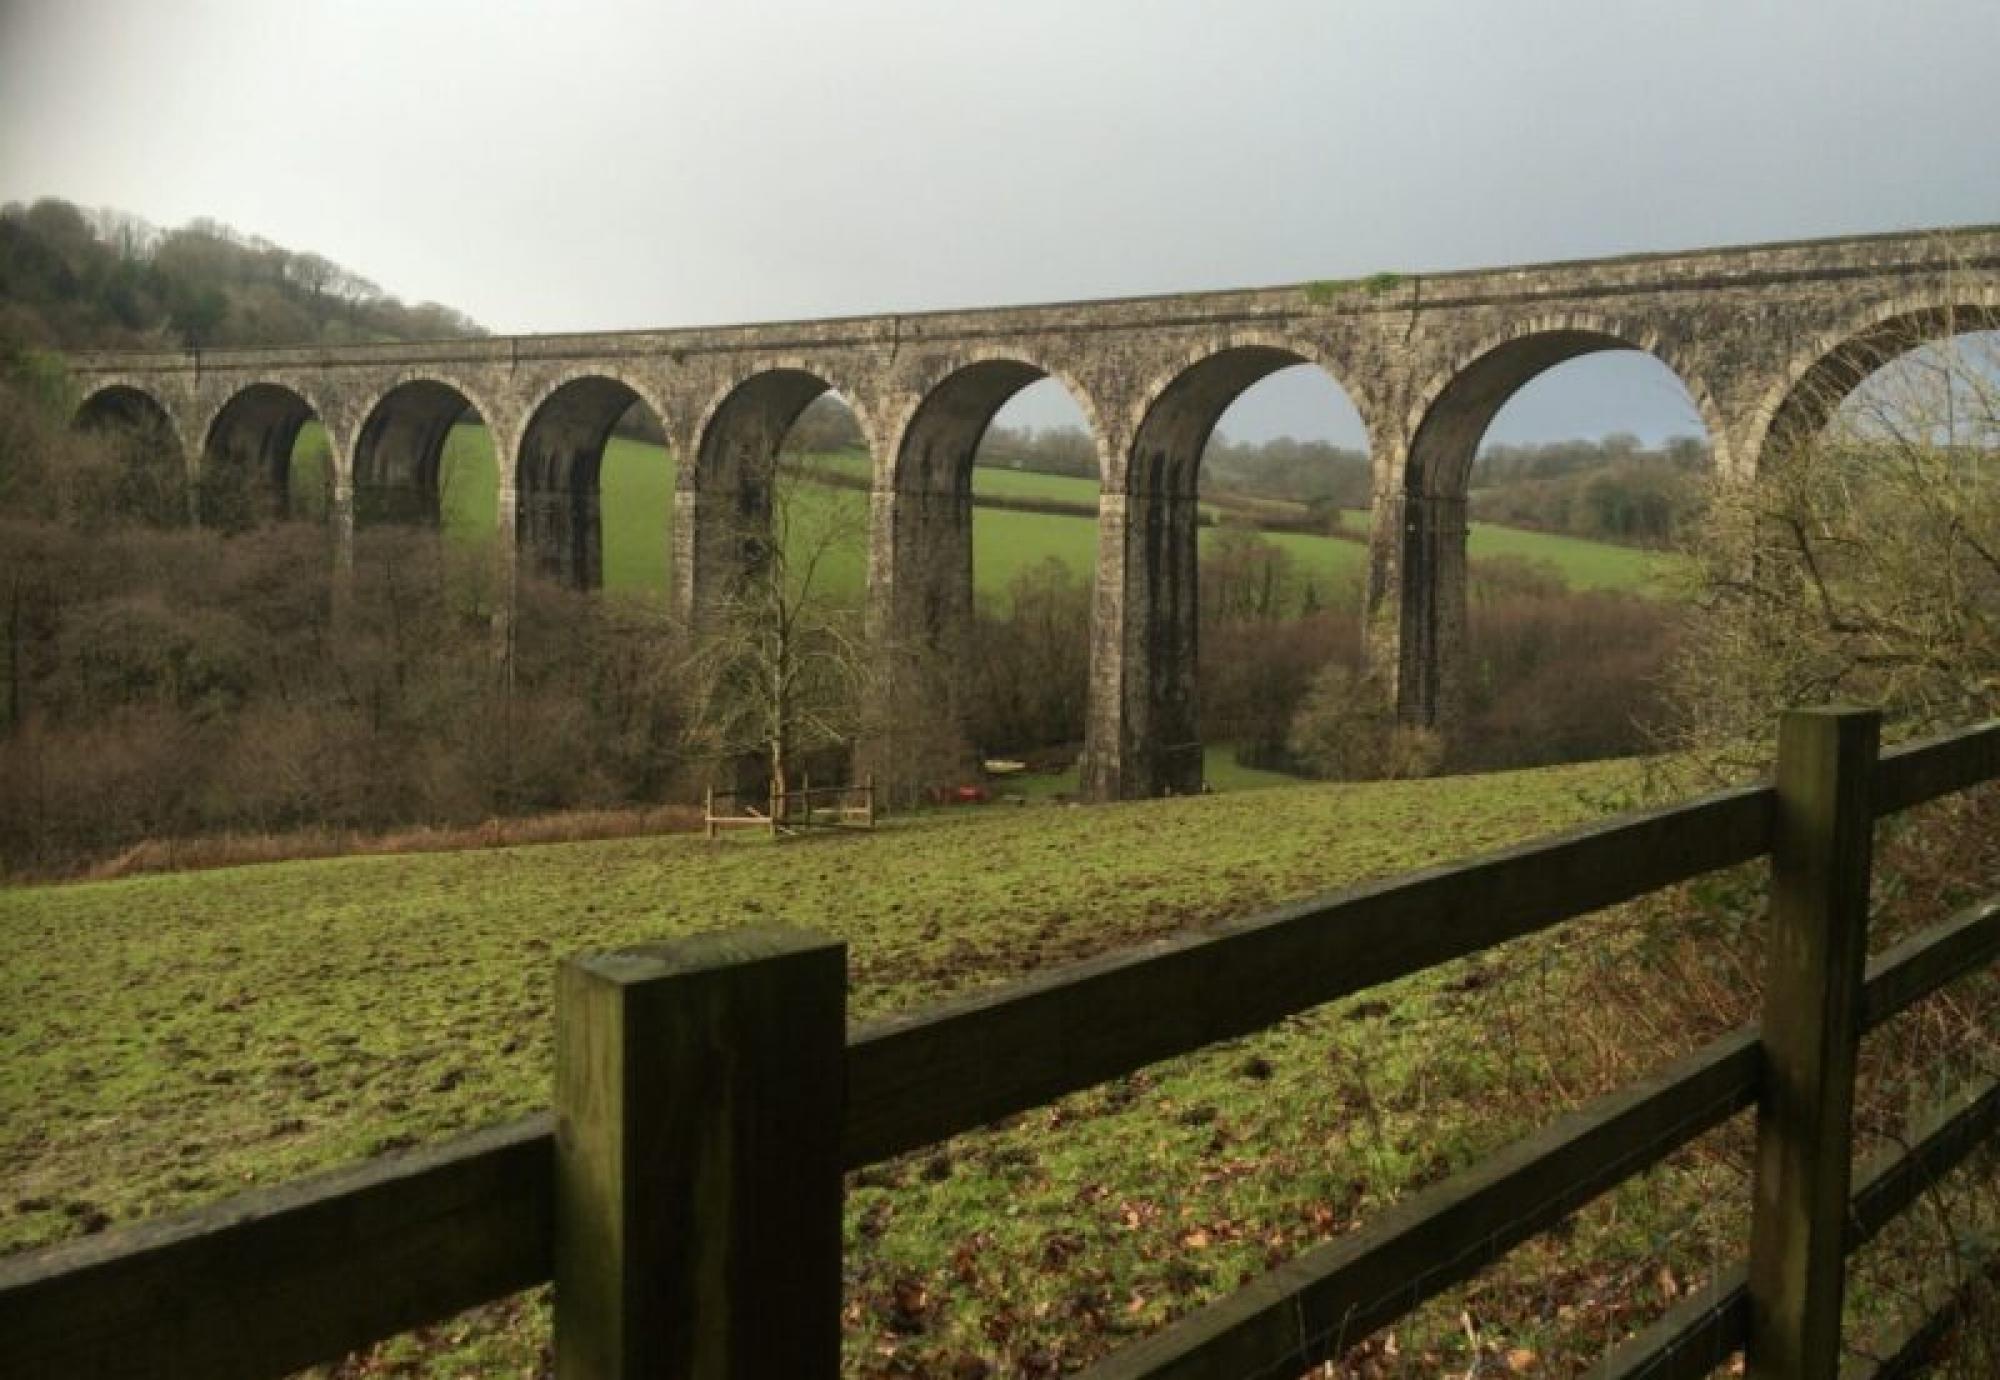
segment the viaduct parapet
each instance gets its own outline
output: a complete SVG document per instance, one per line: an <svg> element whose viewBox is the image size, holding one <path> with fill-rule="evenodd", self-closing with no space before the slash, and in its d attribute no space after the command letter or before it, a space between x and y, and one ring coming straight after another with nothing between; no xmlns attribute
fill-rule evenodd
<svg viewBox="0 0 2000 1380"><path fill-rule="evenodd" d="M1320 366L1344 388L1368 429L1374 492L1367 601L1370 652L1409 723L1449 724L1466 691L1466 495L1475 451L1491 419L1521 385L1560 362L1602 350L1644 350L1674 372L1701 414L1721 479L1747 477L1778 448L1818 430L1840 398L1880 364L1927 339L2000 326L2000 227L1970 227L1257 289L1061 304L688 329L489 338L434 343L77 356L81 422L162 420L181 444L194 490L219 471L252 477L281 505L294 437L314 417L329 435L333 518L345 543L358 523L437 518L440 456L451 426L471 409L490 427L499 460L499 537L506 556L587 589L602 579L599 464L614 422L636 401L657 417L677 463L671 534L675 609L696 619L744 561L744 528L768 521L772 462L793 419L820 393L834 388L851 404L874 458L868 606L874 628L900 644L950 650L971 617L971 465L982 432L1012 394L1046 376L1062 382L1089 420L1102 476L1084 787L1096 799L1198 790L1196 479L1204 443L1229 403L1269 372L1301 363Z"/></svg>

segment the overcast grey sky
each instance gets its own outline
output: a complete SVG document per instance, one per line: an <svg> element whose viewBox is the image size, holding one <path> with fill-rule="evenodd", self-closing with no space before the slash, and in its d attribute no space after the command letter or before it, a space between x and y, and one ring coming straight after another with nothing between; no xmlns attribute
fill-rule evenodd
<svg viewBox="0 0 2000 1380"><path fill-rule="evenodd" d="M56 195L176 224L202 214L344 263L401 296L446 301L500 331L600 329L1079 298L1473 266L2000 219L2000 111L1991 70L2000 35L1997 0L1011 0L1007 3L618 3L511 0L0 0L0 200ZM1578 361L1533 384L1496 422L1496 439L1700 430L1665 370L1637 356ZM1356 435L1324 377L1284 374L1224 420L1232 434ZM1046 423L1060 414L1043 402L1017 414Z"/></svg>

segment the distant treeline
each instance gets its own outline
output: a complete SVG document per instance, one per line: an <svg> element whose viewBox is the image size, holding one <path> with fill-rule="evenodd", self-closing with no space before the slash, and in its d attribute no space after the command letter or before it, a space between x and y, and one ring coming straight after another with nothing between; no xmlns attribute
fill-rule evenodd
<svg viewBox="0 0 2000 1380"><path fill-rule="evenodd" d="M1218 433L1210 441L1202 458L1201 481L1204 492L1246 494L1324 508L1367 508L1371 490L1369 461L1362 451L1321 441L1302 441L1286 435L1257 443L1233 441ZM1004 468L1096 479L1099 461L1090 438L1079 427L1023 428L991 428L980 444L978 463Z"/></svg>
<svg viewBox="0 0 2000 1380"><path fill-rule="evenodd" d="M315 253L294 251L203 218L166 231L124 212L85 210L60 199L0 206L0 340L16 345L64 348L244 347L460 337L487 333L464 313L435 303L406 305L364 277Z"/></svg>
<svg viewBox="0 0 2000 1380"><path fill-rule="evenodd" d="M1676 437L1657 448L1646 448L1631 434L1614 434L1598 440L1491 447L1482 452L1474 468L1470 515L1477 520L1645 547L1669 546L1700 513L1710 459L1707 446L1692 437Z"/></svg>

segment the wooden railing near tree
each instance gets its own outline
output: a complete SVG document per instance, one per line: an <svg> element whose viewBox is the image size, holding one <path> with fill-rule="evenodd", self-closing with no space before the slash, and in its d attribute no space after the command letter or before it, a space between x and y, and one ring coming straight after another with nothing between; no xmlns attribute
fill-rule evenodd
<svg viewBox="0 0 2000 1380"><path fill-rule="evenodd" d="M765 799L765 811L742 803L748 798L744 793L710 790L705 791L703 819L705 836L713 840L719 829L752 827L775 835L821 827L873 829L877 817L876 792L872 776L855 785L813 787L806 777L799 788L782 792L772 788ZM731 810L718 813L718 802L739 802Z"/></svg>
<svg viewBox="0 0 2000 1380"><path fill-rule="evenodd" d="M1758 1151L1750 1259L1601 1363L1598 1376L1697 1376L1746 1347L1751 1375L1819 1380L1835 1373L1843 1260L2000 1127L2000 1086L1983 1078L1940 1108L1907 1149L1850 1179L1853 1056L1865 1031L2000 955L2000 901L1971 908L1862 965L1873 820L2000 776L2000 723L1876 756L1874 715L1827 711L1786 716L1776 780L1630 816L1085 962L919 1014L845 1029L845 947L809 933L748 929L568 960L560 972L555 1110L451 1143L228 1200L190 1214L0 1261L0 1375L274 1377L553 1277L559 1376L832 1377L839 1367L842 1174L1336 999L1720 868L1772 856L1772 955L1764 1019L1548 1126L1099 1364L1092 1380L1282 1376L1339 1353L1744 1108L1758 1107Z"/></svg>

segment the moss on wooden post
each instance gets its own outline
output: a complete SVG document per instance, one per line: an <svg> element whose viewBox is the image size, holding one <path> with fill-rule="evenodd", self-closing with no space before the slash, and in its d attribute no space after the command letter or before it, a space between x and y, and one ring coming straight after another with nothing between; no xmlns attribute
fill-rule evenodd
<svg viewBox="0 0 2000 1380"><path fill-rule="evenodd" d="M745 1380L768 1375L830 1380L838 1373L841 1293L841 1162L846 980L844 944L799 930L742 929L567 960L560 970L557 1011L556 1136L556 1367L562 1380Z"/></svg>
<svg viewBox="0 0 2000 1380"><path fill-rule="evenodd" d="M1763 1023L1764 1073L1759 1109L1749 1285L1752 1312L1746 1369L1759 1380L1832 1380L1838 1372L1856 1056L1863 1025L1862 992L1872 860L1873 809L1870 790L1878 751L1880 716L1870 711L1840 709L1790 712L1781 722L1777 777L1777 810Z"/></svg>

